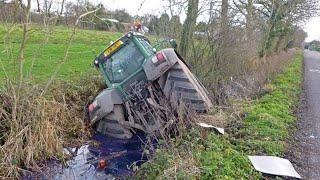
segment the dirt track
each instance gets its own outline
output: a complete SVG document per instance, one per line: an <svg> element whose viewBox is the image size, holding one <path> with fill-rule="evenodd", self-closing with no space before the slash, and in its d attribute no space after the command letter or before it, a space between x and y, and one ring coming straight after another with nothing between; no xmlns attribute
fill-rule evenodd
<svg viewBox="0 0 320 180"><path fill-rule="evenodd" d="M320 179L320 53L306 50L304 53L304 79L303 86L304 90L301 97L301 101L300 112L298 113L299 117L298 129L294 136L288 152L287 154L289 159L295 164L298 171L303 177L305 179L313 179L317 180Z"/></svg>

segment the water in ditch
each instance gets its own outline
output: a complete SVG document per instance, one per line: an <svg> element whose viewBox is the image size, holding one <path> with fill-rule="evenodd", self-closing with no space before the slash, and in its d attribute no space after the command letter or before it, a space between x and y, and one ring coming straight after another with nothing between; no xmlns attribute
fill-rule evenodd
<svg viewBox="0 0 320 180"><path fill-rule="evenodd" d="M42 173L36 173L26 176L21 179L75 179L79 180L96 179L122 179L132 177L133 172L130 167L133 163L139 165L147 160L143 153L142 147L146 139L144 133L138 133L128 140L122 140L109 137L99 134L94 135L93 139L98 142L98 145L84 145L78 149L74 148L68 151L75 155L72 159L66 162L66 165L53 161L49 163ZM98 163L105 159L106 164L105 168L99 168Z"/></svg>

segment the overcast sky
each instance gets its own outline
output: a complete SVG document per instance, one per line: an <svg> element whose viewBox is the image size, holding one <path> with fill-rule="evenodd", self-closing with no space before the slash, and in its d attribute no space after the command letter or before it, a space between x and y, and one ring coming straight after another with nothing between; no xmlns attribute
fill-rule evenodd
<svg viewBox="0 0 320 180"><path fill-rule="evenodd" d="M163 13L166 5L167 0L90 0L90 2L94 2L95 4L100 3L104 4L107 8L111 10L120 9L124 9L129 13L132 15L142 15L147 13L150 14L161 15L159 14ZM311 41L315 39L320 40L320 17L315 17L317 18L310 19L307 23L303 24L303 29L308 33L308 37L306 41ZM180 18L181 20L185 19L185 14L180 14ZM56 2L60 2L63 0L53 0ZM66 0L75 2L77 0ZM33 3L34 7L35 3Z"/></svg>
<svg viewBox="0 0 320 180"><path fill-rule="evenodd" d="M104 1L100 1L109 8L112 9L126 9L130 14L134 15L139 14L137 15L142 15L147 13L152 14L159 14L164 11L162 10L165 5L166 5L165 1L161 0L102 0Z"/></svg>
<svg viewBox="0 0 320 180"><path fill-rule="evenodd" d="M166 4L165 1L161 0L97 0L97 2L101 2L111 9L126 9L130 14L134 15L139 14L137 15L142 15L146 13L155 14L159 14L163 11L163 7L167 5ZM303 24L303 29L308 33L308 37L305 41L311 41L315 39L320 40L320 17L316 17L309 20L307 23ZM141 5L142 2L143 4L140 10L138 9ZM181 18L184 19L184 17Z"/></svg>
<svg viewBox="0 0 320 180"><path fill-rule="evenodd" d="M308 34L308 39L307 37L306 41L309 42L316 39L319 40L320 40L320 17L316 17L311 19L303 26L305 26L304 29Z"/></svg>

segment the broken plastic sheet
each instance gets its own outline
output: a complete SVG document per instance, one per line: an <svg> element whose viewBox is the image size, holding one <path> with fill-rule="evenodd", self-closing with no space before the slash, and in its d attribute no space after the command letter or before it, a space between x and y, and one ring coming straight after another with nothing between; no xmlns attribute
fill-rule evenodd
<svg viewBox="0 0 320 180"><path fill-rule="evenodd" d="M224 135L224 130L225 129L221 128L215 126L204 123L196 123L200 126L206 128L212 128L216 130L221 134Z"/></svg>
<svg viewBox="0 0 320 180"><path fill-rule="evenodd" d="M256 170L266 174L268 174L280 176L284 176L297 178L301 179L301 176L298 174L289 160L273 156L248 156L252 164Z"/></svg>

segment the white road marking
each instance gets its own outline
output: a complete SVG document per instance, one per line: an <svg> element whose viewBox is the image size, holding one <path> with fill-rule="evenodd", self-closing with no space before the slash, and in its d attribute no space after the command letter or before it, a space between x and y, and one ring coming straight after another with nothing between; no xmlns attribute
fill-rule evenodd
<svg viewBox="0 0 320 180"><path fill-rule="evenodd" d="M318 69L311 69L308 71L313 72L320 73L320 70Z"/></svg>

